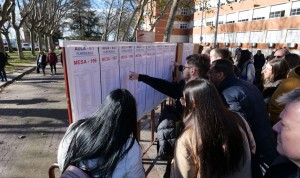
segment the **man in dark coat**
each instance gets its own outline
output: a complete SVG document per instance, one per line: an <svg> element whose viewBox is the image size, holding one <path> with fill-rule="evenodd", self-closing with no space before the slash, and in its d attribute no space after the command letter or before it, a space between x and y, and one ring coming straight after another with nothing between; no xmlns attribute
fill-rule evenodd
<svg viewBox="0 0 300 178"><path fill-rule="evenodd" d="M36 60L37 64L37 73L40 73L40 69L42 69L44 76L45 74L45 69L47 64L46 57L46 55L42 52L44 51L40 51L39 55L38 55Z"/></svg>
<svg viewBox="0 0 300 178"><path fill-rule="evenodd" d="M240 113L247 121L250 127L254 137L256 144L256 153L261 160L268 165L272 163L277 156L275 135L272 130L266 105L265 105L263 97L259 90L254 85L242 80L236 78L234 73L233 66L231 62L227 60L222 59L215 61L211 64L210 70L208 74L210 81L214 83L224 100L224 103L228 105L230 110Z"/></svg>
<svg viewBox="0 0 300 178"><path fill-rule="evenodd" d="M7 65L7 56L2 52L0 52L0 71L1 81L5 81L3 80L7 81L6 73L5 68L6 63Z"/></svg>
<svg viewBox="0 0 300 178"><path fill-rule="evenodd" d="M207 56L194 54L187 57L185 65L181 67L182 69L184 79L178 82L170 82L162 79L151 77L147 75L140 74L133 72L129 75L129 80L136 80L141 81L145 83L160 92L174 99L176 104L171 107L166 107L165 111L162 111L162 114L159 120L159 123L157 131L158 144L159 144L158 154L162 159L172 157L173 149L174 144L177 137L175 133L176 131L175 124L176 126L176 121L180 120L181 116L183 112L183 108L180 101L185 83L198 78L205 78L209 68L209 59Z"/></svg>

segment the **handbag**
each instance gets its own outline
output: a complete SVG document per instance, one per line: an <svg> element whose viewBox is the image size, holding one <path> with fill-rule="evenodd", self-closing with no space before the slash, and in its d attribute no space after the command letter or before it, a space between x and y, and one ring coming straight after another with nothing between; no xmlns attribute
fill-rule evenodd
<svg viewBox="0 0 300 178"><path fill-rule="evenodd" d="M61 178L89 178L91 177L84 172L84 171L77 167L72 165L68 166L67 168L60 177Z"/></svg>

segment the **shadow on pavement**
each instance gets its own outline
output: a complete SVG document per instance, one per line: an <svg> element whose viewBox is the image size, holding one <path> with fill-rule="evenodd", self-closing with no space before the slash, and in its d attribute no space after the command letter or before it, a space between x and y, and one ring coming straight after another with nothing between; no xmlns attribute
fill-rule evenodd
<svg viewBox="0 0 300 178"><path fill-rule="evenodd" d="M58 120L67 122L68 120L68 114L67 109L52 109L54 108L49 109L45 109L29 108L19 109L21 108L16 109L8 108L1 108L0 111L0 116L1 114L2 118L6 118L3 116L15 116L23 118L26 117L40 117L57 119ZM9 119L8 117L7 119Z"/></svg>
<svg viewBox="0 0 300 178"><path fill-rule="evenodd" d="M61 102L59 101L52 101L47 99L39 98L35 98L37 99L32 99L16 100L0 100L0 103L5 104L9 104L24 105L36 104L41 103L52 103Z"/></svg>

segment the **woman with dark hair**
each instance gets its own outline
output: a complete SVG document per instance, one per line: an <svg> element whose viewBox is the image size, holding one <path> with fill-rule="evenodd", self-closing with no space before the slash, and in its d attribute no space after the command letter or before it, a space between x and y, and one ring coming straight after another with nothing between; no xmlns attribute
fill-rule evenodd
<svg viewBox="0 0 300 178"><path fill-rule="evenodd" d="M144 178L145 175L142 163L142 155L140 147L137 140L137 130L136 123L137 119L136 102L130 92L124 89L118 89L111 92L110 93L101 106L91 117L84 119L70 125L64 137L59 146L58 153L58 161L60 169L64 171L71 165L76 166L92 177L129 177Z"/></svg>
<svg viewBox="0 0 300 178"><path fill-rule="evenodd" d="M252 53L248 50L242 50L241 53L240 57L238 57L237 62L237 66L241 72L240 78L251 83L254 83L255 79L255 68L253 62L251 61L252 55Z"/></svg>
<svg viewBox="0 0 300 178"><path fill-rule="evenodd" d="M264 89L262 93L264 98L265 103L268 105L271 98L273 94L283 79L286 79L289 71L289 67L287 62L283 59L273 59L267 63L265 68L263 69L262 74L263 72Z"/></svg>
<svg viewBox="0 0 300 178"><path fill-rule="evenodd" d="M255 143L251 132L245 120L237 114L228 110L226 106L223 103L214 85L204 79L194 80L186 84L183 93L182 103L185 107L184 118L184 128L176 143L174 158L172 162L171 177L200 177L204 178L235 177L241 177L246 178L251 177L251 150L255 153Z"/></svg>

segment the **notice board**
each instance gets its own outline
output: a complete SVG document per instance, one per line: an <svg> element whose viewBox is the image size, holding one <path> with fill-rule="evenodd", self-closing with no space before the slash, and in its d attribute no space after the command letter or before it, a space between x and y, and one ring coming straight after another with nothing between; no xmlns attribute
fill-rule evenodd
<svg viewBox="0 0 300 178"><path fill-rule="evenodd" d="M63 47L65 62L65 77L68 101L69 101L69 113L72 123L90 116L98 109L105 98L113 90L119 88L124 88L130 91L136 99L137 105L138 119L139 119L156 107L160 103L167 97L142 82L134 81L129 80L129 75L131 71L167 80L172 82L172 75L173 63L176 59L176 43L139 43L117 42L100 42L78 41L69 41L65 40L60 42Z"/></svg>

